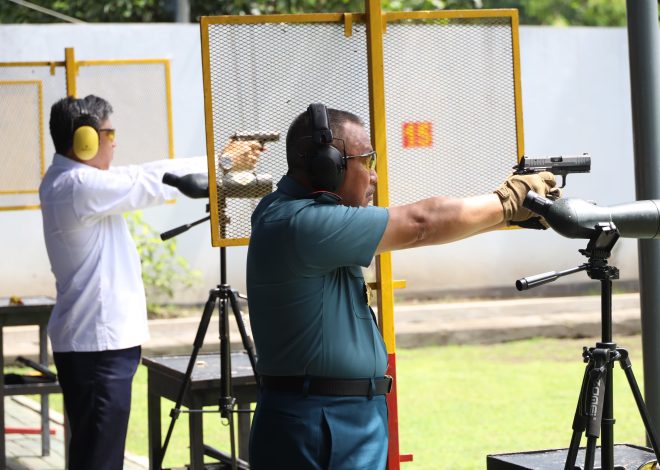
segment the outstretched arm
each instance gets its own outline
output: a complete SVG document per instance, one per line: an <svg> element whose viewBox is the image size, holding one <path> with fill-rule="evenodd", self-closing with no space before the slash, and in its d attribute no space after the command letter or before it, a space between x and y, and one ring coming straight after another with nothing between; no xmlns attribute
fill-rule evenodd
<svg viewBox="0 0 660 470"><path fill-rule="evenodd" d="M488 194L473 197L463 198L436 197L422 200L411 204L389 208L389 220L376 252L382 252L451 242L503 226L503 207L497 194Z"/></svg>
<svg viewBox="0 0 660 470"><path fill-rule="evenodd" d="M406 205L390 208L387 226L376 251L377 254L382 252L450 242L502 227L509 223L524 221L535 215L521 205L529 190L559 197L554 176L546 171L538 174L510 176L494 193L464 198L434 197Z"/></svg>

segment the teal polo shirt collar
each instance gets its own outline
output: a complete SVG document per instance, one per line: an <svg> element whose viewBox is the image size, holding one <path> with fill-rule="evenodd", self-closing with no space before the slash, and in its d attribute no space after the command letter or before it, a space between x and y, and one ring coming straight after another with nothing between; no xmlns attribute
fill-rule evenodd
<svg viewBox="0 0 660 470"><path fill-rule="evenodd" d="M278 190L286 195L296 199L305 199L303 198L313 199L320 203L324 203L337 204L341 203L341 197L340 197L334 193L326 191L316 191L310 192L309 190L289 176L284 175L277 184Z"/></svg>

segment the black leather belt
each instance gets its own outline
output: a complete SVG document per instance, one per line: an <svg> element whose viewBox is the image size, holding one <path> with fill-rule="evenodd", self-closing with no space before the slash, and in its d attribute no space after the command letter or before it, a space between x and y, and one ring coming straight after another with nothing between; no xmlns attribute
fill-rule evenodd
<svg viewBox="0 0 660 470"><path fill-rule="evenodd" d="M382 378L364 379L339 379L329 378L307 377L265 376L260 376L259 380L261 387L269 390L314 395L337 396L368 396L384 395L390 392L392 384L392 377L386 376Z"/></svg>

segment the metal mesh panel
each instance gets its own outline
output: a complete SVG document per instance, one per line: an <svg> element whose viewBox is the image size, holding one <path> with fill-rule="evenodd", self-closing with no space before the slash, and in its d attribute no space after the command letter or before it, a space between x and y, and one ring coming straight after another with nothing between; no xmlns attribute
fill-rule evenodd
<svg viewBox="0 0 660 470"><path fill-rule="evenodd" d="M0 139L3 143L2 156L2 172L0 172L0 193L11 193L34 192L38 187L42 174L43 150L43 137L41 129L41 82L37 81L15 82L0 82Z"/></svg>
<svg viewBox="0 0 660 470"><path fill-rule="evenodd" d="M38 83L41 90L41 102L35 101L37 94L36 85L20 86L20 91L13 85L3 86L0 101L0 121L0 139L3 149L0 154L0 210L36 209L40 206L37 192L40 181L54 151L53 145L49 135L48 126L49 110L53 103L66 94L66 85L64 67L41 66L0 66L0 82L27 82ZM19 99L15 96L9 99L8 95L23 92L28 94ZM43 146L43 154L36 155L37 144ZM17 193L16 190L30 190L31 192ZM8 153L7 148L13 149Z"/></svg>
<svg viewBox="0 0 660 470"><path fill-rule="evenodd" d="M514 63L511 17L490 18L409 20L388 24L384 40L384 51L389 187L390 205L397 205L440 194L461 197L492 191L510 172L518 157Z"/></svg>
<svg viewBox="0 0 660 470"><path fill-rule="evenodd" d="M169 61L156 59L145 60L80 62L76 79L78 97L95 94L109 100L115 111L111 118L118 131L118 144L113 165L135 164L173 156L169 72ZM4 143L0 158L0 210L29 209L38 208L39 203L37 191L43 173L52 159L54 148L48 130L50 107L67 94L66 76L63 64L37 66L12 64L0 65L0 82L19 81L41 82L43 102L39 103L43 133L39 132L36 122L26 122L23 116L27 111L26 104L7 96L11 93L6 86L0 92L0 122L5 122L7 116L12 127L19 126L19 132L4 124L0 125L0 142ZM29 149L42 139L44 156L38 162L38 176L35 172L36 161L27 161L24 150L20 156L14 151L9 152L4 149ZM17 190L29 189L33 192L16 194ZM22 175L30 173L29 183Z"/></svg>
<svg viewBox="0 0 660 470"><path fill-rule="evenodd" d="M344 24L331 22L288 23L268 23L270 17L263 17L263 23L223 23L223 18L205 18L211 24L202 23L202 35L208 35L208 49L203 45L203 53L208 59L204 69L206 83L205 88L207 135L210 121L212 128L208 153L217 171L209 176L211 185L218 187L217 198L210 198L213 229L213 246L221 246L246 244L250 233L250 217L259 200L264 194L276 189L276 184L286 171L285 137L289 124L313 102L320 102L331 108L350 110L360 116L369 129L368 78L365 25L355 24L351 36L344 36ZM232 134L247 131L261 131L280 132L281 140L267 145L268 149L260 158L253 172L231 173L223 174L218 162L224 146Z"/></svg>
<svg viewBox="0 0 660 470"><path fill-rule="evenodd" d="M117 144L113 165L137 164L173 156L172 141L170 131L169 85L167 67L167 61L145 61L126 62L116 61L81 62L77 79L77 97L83 97L89 94L94 94L102 97L111 103L114 111L111 117L113 125L117 130Z"/></svg>

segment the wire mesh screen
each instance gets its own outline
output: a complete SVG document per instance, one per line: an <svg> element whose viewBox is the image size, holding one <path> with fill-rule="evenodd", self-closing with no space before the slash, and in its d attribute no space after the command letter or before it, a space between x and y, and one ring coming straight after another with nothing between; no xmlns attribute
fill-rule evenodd
<svg viewBox="0 0 660 470"><path fill-rule="evenodd" d="M209 175L211 191L212 244L216 246L247 244L250 233L250 216L262 196L276 189L276 184L286 171L285 137L288 127L295 117L306 110L310 103L319 102L331 108L348 110L360 116L369 129L369 110L366 36L364 24L353 24L351 35L345 35L343 24L324 15L305 15L314 18L307 22L284 23L267 16L243 23L240 17L208 17L202 19L202 39L209 166L217 169ZM280 132L280 140L267 144L267 151L261 155L253 171L225 172L219 164L223 149L229 138L237 132Z"/></svg>
<svg viewBox="0 0 660 470"><path fill-rule="evenodd" d="M474 18L433 18L398 21L387 25L387 32L384 36L384 56L389 187L390 205L397 205L440 194L461 197L490 192L510 173L518 158L517 119L515 84L514 54L512 23L510 16Z"/></svg>
<svg viewBox="0 0 660 470"><path fill-rule="evenodd" d="M0 139L3 143L2 156L2 171L0 175L0 192L17 194L36 191L42 175L43 153L43 133L41 127L41 82L37 81L13 82L0 82Z"/></svg>
<svg viewBox="0 0 660 470"><path fill-rule="evenodd" d="M80 63L77 79L77 97L83 97L89 94L101 96L112 104L114 112L111 117L113 127L117 129L117 145L114 156L113 165L137 164L155 160L173 157L170 102L169 65L168 60L137 60L133 61L84 61Z"/></svg>
<svg viewBox="0 0 660 470"><path fill-rule="evenodd" d="M66 94L65 69L47 66L6 66L0 64L0 109L0 141L3 147L0 156L0 210L36 209L39 207L38 188L40 181L54 151L48 128L48 112L52 104Z"/></svg>
<svg viewBox="0 0 660 470"><path fill-rule="evenodd" d="M50 163L55 150L47 128L51 106L58 100L67 95L66 75L63 64L44 62L43 65L0 63L0 82L31 82L33 85L8 85L0 87L0 141L4 145L0 156L0 210L34 209L39 208L38 187L45 170ZM78 98L92 93L107 99L113 106L112 122L118 133L118 145L112 165L133 164L173 157L173 148L169 70L169 61L164 58L126 61L98 61L78 62L76 81ZM43 151L39 158L33 155L37 144L42 145ZM41 102L35 99L37 81L41 89Z"/></svg>

